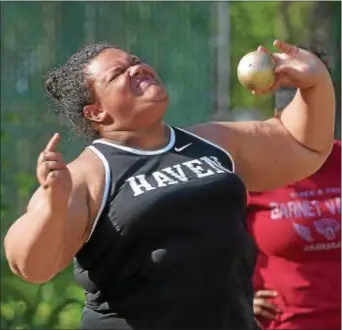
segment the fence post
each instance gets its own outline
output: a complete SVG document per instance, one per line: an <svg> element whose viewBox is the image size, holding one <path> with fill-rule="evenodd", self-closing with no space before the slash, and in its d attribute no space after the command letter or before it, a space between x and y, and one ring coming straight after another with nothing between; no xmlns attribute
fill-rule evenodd
<svg viewBox="0 0 342 330"><path fill-rule="evenodd" d="M217 36L215 42L216 54L216 64L215 83L216 87L215 96L216 106L213 115L215 119L228 119L229 115L230 97L230 67L231 63L230 52L230 1L223 1L214 3L216 15L217 27Z"/></svg>

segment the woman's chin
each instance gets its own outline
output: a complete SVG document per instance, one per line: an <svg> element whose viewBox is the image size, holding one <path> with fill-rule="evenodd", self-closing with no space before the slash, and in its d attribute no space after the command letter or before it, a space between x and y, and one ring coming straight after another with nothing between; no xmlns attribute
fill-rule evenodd
<svg viewBox="0 0 342 330"><path fill-rule="evenodd" d="M144 92L142 96L145 100L149 99L152 101L162 101L168 99L168 94L166 90L162 86L158 85L150 85Z"/></svg>

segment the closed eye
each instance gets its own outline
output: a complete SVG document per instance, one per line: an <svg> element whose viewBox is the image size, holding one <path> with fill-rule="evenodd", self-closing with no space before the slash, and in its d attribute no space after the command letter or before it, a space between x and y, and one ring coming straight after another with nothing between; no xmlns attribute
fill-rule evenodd
<svg viewBox="0 0 342 330"><path fill-rule="evenodd" d="M110 74L110 75L107 81L107 84L113 81L121 74L125 72L128 68L129 67L116 67ZM130 66L132 66L137 65L142 63L141 59L136 56L132 56L132 58Z"/></svg>
<svg viewBox="0 0 342 330"><path fill-rule="evenodd" d="M108 83L114 80L121 74L124 72L125 72L126 69L124 68L116 68L116 69L112 71L109 77L108 82Z"/></svg>

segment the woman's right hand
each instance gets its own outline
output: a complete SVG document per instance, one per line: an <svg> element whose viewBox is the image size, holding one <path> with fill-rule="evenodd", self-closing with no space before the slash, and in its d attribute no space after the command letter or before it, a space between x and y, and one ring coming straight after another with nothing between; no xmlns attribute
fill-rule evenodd
<svg viewBox="0 0 342 330"><path fill-rule="evenodd" d="M72 188L72 180L70 172L65 163L61 153L55 151L60 140L60 136L57 132L50 140L47 145L38 158L37 165L37 178L44 191L46 192L50 203L50 206L54 208L59 207L66 207L68 204L69 198Z"/></svg>
<svg viewBox="0 0 342 330"><path fill-rule="evenodd" d="M260 290L255 293L253 303L254 315L258 317L259 316L260 316L267 319L271 319L271 320L275 318L276 314L280 312L276 305L275 305L269 301L269 298L273 298L277 296L277 292L270 290Z"/></svg>

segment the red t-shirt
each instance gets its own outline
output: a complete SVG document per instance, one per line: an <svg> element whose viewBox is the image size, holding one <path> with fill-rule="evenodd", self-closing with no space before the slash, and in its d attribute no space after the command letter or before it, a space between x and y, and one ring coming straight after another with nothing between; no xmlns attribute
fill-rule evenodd
<svg viewBox="0 0 342 330"><path fill-rule="evenodd" d="M283 188L264 193L250 193L247 214L248 227L249 231L254 238L259 250L253 281L255 291L262 289L269 289L277 291L279 295L272 300L283 311L273 320L259 319L263 329L335 330L341 329L341 199L341 141L335 141L333 149L329 157L320 170L310 177L301 181Z"/></svg>

